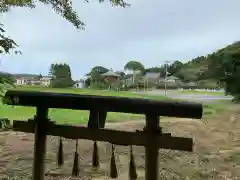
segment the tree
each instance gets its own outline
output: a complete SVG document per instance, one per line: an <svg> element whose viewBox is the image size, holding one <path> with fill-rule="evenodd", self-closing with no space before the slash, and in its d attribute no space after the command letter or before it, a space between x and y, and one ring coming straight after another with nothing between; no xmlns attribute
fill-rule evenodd
<svg viewBox="0 0 240 180"><path fill-rule="evenodd" d="M92 79L88 78L84 81L86 82L84 83L86 88L88 88L90 86L91 80Z"/></svg>
<svg viewBox="0 0 240 180"><path fill-rule="evenodd" d="M179 61L174 61L168 68L168 72L172 75L173 75L179 71L181 71L179 70L183 67L183 63Z"/></svg>
<svg viewBox="0 0 240 180"><path fill-rule="evenodd" d="M0 23L0 54L3 54L10 53L10 50L14 49L18 46L11 38L7 37L4 35L5 31L3 28L3 24ZM19 53L17 52L21 53L18 51L14 51L15 53Z"/></svg>
<svg viewBox="0 0 240 180"><path fill-rule="evenodd" d="M109 71L110 70L102 66L96 66L92 68L91 72L97 71L98 72L101 74L105 73Z"/></svg>
<svg viewBox="0 0 240 180"><path fill-rule="evenodd" d="M86 74L87 78L86 82L87 80L86 86L91 86L93 88L100 88L100 89L104 87L105 85L104 79L101 76L101 74L105 73L109 71L110 70L102 66L96 66L92 68L90 72Z"/></svg>
<svg viewBox="0 0 240 180"><path fill-rule="evenodd" d="M50 68L50 73L48 73L52 75L52 80L50 86L54 88L63 88L72 87L73 83L73 81L71 77L71 70L69 65L65 63L63 64L52 64Z"/></svg>
<svg viewBox="0 0 240 180"><path fill-rule="evenodd" d="M97 66L93 67L90 73L87 74L91 77L91 82L95 83L98 82L96 83L100 83L102 82L101 75L101 74L105 73L109 71L108 69L102 66Z"/></svg>
<svg viewBox="0 0 240 180"><path fill-rule="evenodd" d="M85 29L85 23L80 20L75 10L73 9L71 0L38 0L38 2L40 2L47 5L51 5L52 7L55 11L57 13L67 20L72 24L78 29ZM17 7L21 7L34 8L37 1L28 0L3 0L1 1L0 2L0 13L4 13L9 12L12 8ZM18 46L16 42L9 37L4 36L5 31L3 28L3 24L0 23L0 54L5 54L10 53L10 50L14 50L15 53L22 53L19 51L15 50ZM109 0L112 5L114 6L127 7L131 5L127 3L123 0ZM9 82L8 80L0 76L0 84L5 84ZM105 1L103 0L99 0L100 3ZM85 2L89 2L88 0L84 0ZM1 92L2 91L4 89L0 88Z"/></svg>
<svg viewBox="0 0 240 180"><path fill-rule="evenodd" d="M41 75L43 74L39 74L35 79L39 81L43 76Z"/></svg>
<svg viewBox="0 0 240 180"><path fill-rule="evenodd" d="M6 81L2 83L12 84L16 82L16 80L13 75L8 73L2 72L0 72L0 77L4 78L5 80L6 78Z"/></svg>
<svg viewBox="0 0 240 180"><path fill-rule="evenodd" d="M240 52L236 52L227 54L223 55L224 59L222 62L222 69L223 67L225 76L219 80L225 84L225 90L226 94L230 94L230 95L234 96L234 101L239 102L240 100L240 61Z"/></svg>
<svg viewBox="0 0 240 180"><path fill-rule="evenodd" d="M0 54L3 54L10 53L10 50L14 49L18 46L17 45L11 38L5 36L4 34L5 30L3 28L3 24L0 23ZM9 77L11 76L7 76L3 73L1 73L0 76L0 84L4 86L1 86L0 90L1 92L1 96L2 96L4 91L4 87L5 85L9 85L14 86L14 82L11 77L9 80ZM20 52L15 50L14 52L15 52L16 54ZM1 8L1 3L0 5L0 10Z"/></svg>
<svg viewBox="0 0 240 180"><path fill-rule="evenodd" d="M163 70L164 72L164 67L151 67L153 68L148 68L144 71L147 72L161 73Z"/></svg>
<svg viewBox="0 0 240 180"><path fill-rule="evenodd" d="M96 82L99 83L101 79L101 73L99 71L95 70L93 70L93 72L92 70L90 74L91 78L91 82L96 83Z"/></svg>
<svg viewBox="0 0 240 180"><path fill-rule="evenodd" d="M121 81L122 80L125 78L126 74L125 73L121 71L117 71L116 74L118 74Z"/></svg>
<svg viewBox="0 0 240 180"><path fill-rule="evenodd" d="M174 76L180 79L185 82L193 82L198 80L198 76L195 76L197 75L193 72L189 70L182 70L178 71L178 72L174 74Z"/></svg>
<svg viewBox="0 0 240 180"><path fill-rule="evenodd" d="M141 74L144 74L145 70L145 68L140 62L136 61L130 61L124 66L124 70L129 70L133 71L133 77L132 75L133 79L133 83L135 83L135 77L136 71L140 71Z"/></svg>
<svg viewBox="0 0 240 180"><path fill-rule="evenodd" d="M8 73L0 72L0 84L4 86L8 86L15 87L14 82L15 84L16 80L13 76L13 75ZM2 97L4 95L5 91L5 89L1 87L0 90L0 97Z"/></svg>
<svg viewBox="0 0 240 180"><path fill-rule="evenodd" d="M85 23L80 20L75 10L73 9L72 4L72 0L38 0L38 2L40 2L44 4L52 6L52 7L56 13L57 13L74 25L77 29L84 29L85 27ZM28 0L2 0L4 1L0 1L0 13L4 13L9 12L12 8L16 7L20 7L35 8L36 4L36 1ZM0 24L0 53L9 53L9 50L17 47L17 43L13 42L15 41L8 37L6 37L2 34L5 32L3 28L3 24ZM127 3L123 0L109 0L111 4L115 6L127 7L130 5ZM105 0L99 0L100 3L104 1ZM89 0L84 0L85 2L89 2Z"/></svg>
<svg viewBox="0 0 240 180"><path fill-rule="evenodd" d="M52 77L52 79L56 78L55 75L55 66L58 64L51 64L50 67L48 75Z"/></svg>

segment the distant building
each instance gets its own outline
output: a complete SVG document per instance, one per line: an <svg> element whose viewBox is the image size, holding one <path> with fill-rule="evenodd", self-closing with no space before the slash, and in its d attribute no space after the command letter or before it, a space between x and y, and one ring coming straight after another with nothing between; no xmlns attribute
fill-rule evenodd
<svg viewBox="0 0 240 180"><path fill-rule="evenodd" d="M44 77L40 78L40 81L41 85L46 86L46 87L50 85L52 78L53 77L47 76L42 76Z"/></svg>
<svg viewBox="0 0 240 180"><path fill-rule="evenodd" d="M173 76L169 76L168 78L167 76L167 82L175 82L176 83L180 81L181 80L177 77Z"/></svg>
<svg viewBox="0 0 240 180"><path fill-rule="evenodd" d="M151 72L147 72L143 77L144 80L151 81L155 81L155 83L159 80L160 76L160 73Z"/></svg>
<svg viewBox="0 0 240 180"><path fill-rule="evenodd" d="M120 77L121 76L116 73L112 71L108 71L108 72L101 74L102 77L109 82L111 82L111 83L116 81L119 80Z"/></svg>
<svg viewBox="0 0 240 180"><path fill-rule="evenodd" d="M151 72L147 72L146 74L145 72L145 75L141 77L138 83L139 83L139 85L147 86L151 87L155 86L158 82L160 78L160 73Z"/></svg>
<svg viewBox="0 0 240 180"><path fill-rule="evenodd" d="M104 78L105 82L106 80L109 84L109 86L108 90L109 90L113 87L115 86L119 86L120 84L120 75L119 75L116 73L110 70L110 71L107 72L100 75Z"/></svg>
<svg viewBox="0 0 240 180"><path fill-rule="evenodd" d="M74 86L76 88L84 88L85 86L85 82L82 78L80 81L75 81Z"/></svg>
<svg viewBox="0 0 240 180"><path fill-rule="evenodd" d="M37 77L38 76L29 75L27 76L15 76L16 81L16 85L25 85L29 84L30 85L34 83L38 80Z"/></svg>
<svg viewBox="0 0 240 180"><path fill-rule="evenodd" d="M28 82L27 78L21 77L17 78L16 79L16 84L19 85L23 85L27 84L27 80Z"/></svg>
<svg viewBox="0 0 240 180"><path fill-rule="evenodd" d="M123 84L127 86L134 84L133 83L133 79L136 83L136 79L138 81L142 76L142 75L141 71L137 71L139 70L135 71L134 76L133 78L133 74L129 73L125 75L123 80L122 81ZM130 70L129 72L131 72Z"/></svg>
<svg viewBox="0 0 240 180"><path fill-rule="evenodd" d="M180 81L180 79L174 76L168 76L166 79L164 78L159 79L159 82L169 82L176 83Z"/></svg>
<svg viewBox="0 0 240 180"><path fill-rule="evenodd" d="M51 82L51 77L49 76L34 75L24 74L20 75L22 74L18 74L16 75L12 75L15 77L16 81L15 85L38 85L49 86Z"/></svg>

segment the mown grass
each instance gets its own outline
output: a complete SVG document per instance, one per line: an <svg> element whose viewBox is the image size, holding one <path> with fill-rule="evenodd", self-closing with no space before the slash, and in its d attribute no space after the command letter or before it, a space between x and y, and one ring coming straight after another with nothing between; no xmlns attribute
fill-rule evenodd
<svg viewBox="0 0 240 180"><path fill-rule="evenodd" d="M169 101L170 99L164 96L148 95L129 92L102 91L98 90L82 89L78 89L72 88L66 89L35 87L19 87L13 89L16 90L34 91L49 92L64 93L85 94L90 95L111 96L126 97L137 98L141 98L159 100L165 100ZM58 123L82 124L87 122L89 117L89 111L74 110L62 109L50 109L49 113L49 117L54 121ZM8 118L12 120L26 120L33 117L35 115L36 109L32 107L12 106L0 104L0 116ZM122 113L107 113L107 122L126 121L144 119L145 117L141 115ZM204 107L204 115L212 115L218 112L222 108L221 104L205 104Z"/></svg>
<svg viewBox="0 0 240 180"><path fill-rule="evenodd" d="M214 116L216 115L223 110L230 104L231 104L231 102L227 102L223 103L219 102L215 102L213 103L203 103L203 115L206 116Z"/></svg>
<svg viewBox="0 0 240 180"><path fill-rule="evenodd" d="M72 88L66 89L50 88L28 87L19 87L13 89L16 90L35 91L48 92L65 93L84 94L89 95L110 96L127 97L136 98L140 98L160 100L170 100L166 97L160 96L155 96L145 95L128 92L103 91L98 90L82 89L76 89ZM74 110L62 109L50 109L49 114L50 118L58 123L65 123L78 124L87 123L89 116L89 111ZM33 107L11 106L2 104L0 107L0 117L6 117L12 120L25 120L33 117L35 113L36 109ZM141 115L122 113L108 113L107 118L107 122L121 121L125 121L142 119L145 117Z"/></svg>

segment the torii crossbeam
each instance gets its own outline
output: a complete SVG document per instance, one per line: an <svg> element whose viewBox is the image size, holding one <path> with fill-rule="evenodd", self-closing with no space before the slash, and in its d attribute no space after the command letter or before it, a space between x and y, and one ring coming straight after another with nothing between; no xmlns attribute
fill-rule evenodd
<svg viewBox="0 0 240 180"><path fill-rule="evenodd" d="M145 99L118 97L71 94L23 91L7 91L4 100L5 103L10 105L25 106L31 106L36 107L36 114L33 120L23 121L13 121L13 130L29 133L35 133L35 144L33 168L33 180L44 180L44 162L46 147L46 136L48 135L59 136L71 139L84 139L96 141L103 141L118 145L131 145L144 146L146 151L145 164L145 180L158 180L159 173L158 170L158 154L159 148L168 149L188 151L192 151L193 141L191 138L176 137L172 137L170 133L166 134L162 133L160 125L160 116L201 119L203 111L202 104L187 103L168 101L157 101ZM107 112L118 112L138 114L144 114L146 117L146 123L143 131L129 132L112 130L104 128L107 114ZM59 125L54 123L48 119L48 112L49 108L73 109L78 110L90 110L90 115L88 123L88 127L83 127L67 125Z"/></svg>

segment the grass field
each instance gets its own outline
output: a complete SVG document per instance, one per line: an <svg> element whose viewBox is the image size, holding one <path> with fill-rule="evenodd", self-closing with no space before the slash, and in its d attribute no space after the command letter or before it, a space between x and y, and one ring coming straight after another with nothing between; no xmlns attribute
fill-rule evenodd
<svg viewBox="0 0 240 180"><path fill-rule="evenodd" d="M138 94L129 92L121 92L93 90L85 89L59 89L32 87L18 87L13 90L18 90L37 91L46 92L69 93L94 95L111 96L117 96L137 98L144 98L158 100L171 100L166 97L162 96L158 96ZM62 109L50 109L49 116L52 120L58 123L68 123L75 124L75 123L79 124L86 123L88 120L89 115L89 111L70 110ZM34 116L35 112L35 108L31 107L12 106L6 105L1 105L0 111L1 117L6 117L12 120L25 120ZM108 113L107 118L107 122L126 121L144 119L143 115L130 114L122 113ZM223 107L218 104L212 104L210 105L205 105L204 112L205 115L213 115Z"/></svg>
<svg viewBox="0 0 240 180"><path fill-rule="evenodd" d="M190 137L194 139L194 152L185 152L160 149L159 154L160 169L159 172L160 179L169 180L222 180L238 180L240 176L240 120L240 115L239 106L233 105L218 113L216 113L216 117L205 116L202 121L194 121L186 119L168 118L161 123L164 132L170 132L173 136L186 137ZM47 141L47 152L45 160L46 166L45 172L53 174L54 176L49 175L45 177L46 180L55 179L60 180L81 179L108 180L111 151L111 144L104 142L98 142L98 146L100 162L100 167L97 171L91 167L93 147L92 141L83 140L79 140L79 146L78 150L81 157L80 162L80 178L71 178L70 176L72 169L75 146L75 141L63 138L64 165L59 168L56 163L58 147L58 137L48 136ZM7 131L0 132L0 164L5 165L0 168L0 179L24 179L28 180L32 179L33 150L34 134ZM116 162L119 175L118 180L124 180L128 179L129 165L129 147L117 145L115 151ZM134 131L143 129L145 121L126 121L117 123L108 123L106 127L126 131ZM143 147L138 147L134 146L133 149L139 180L145 179L144 175L145 167L145 151Z"/></svg>
<svg viewBox="0 0 240 180"><path fill-rule="evenodd" d="M161 125L163 132L170 132L173 136L186 137L190 137L194 139L194 151L190 153L186 152L166 150L162 149L159 152L160 172L160 179L171 180L175 179L182 180L190 179L195 180L237 180L240 175L240 113L238 104L213 103L204 105L204 116L202 121L194 121L187 119L169 118L165 118ZM33 149L34 135L20 132L5 131L0 133L0 164L4 164L0 169L0 179L22 179L31 179L33 158ZM111 153L111 144L104 142L98 142L100 163L100 169L97 171L92 169L91 165L92 159L92 141L79 140L79 146L78 150L81 157L80 166L80 179L85 179L106 180L109 173L109 161ZM46 180L55 179L61 180L72 179L67 177L71 174L71 170L73 162L73 156L75 148L75 141L63 138L64 165L59 169L56 164L56 156L58 148L58 141L57 137L49 136L47 139L47 152L45 160L46 164L46 172L62 175L58 177L45 177ZM107 123L106 128L130 131L142 130L145 124L144 121L128 121L131 120L140 120L143 116L115 113L109 113L107 120L119 123ZM159 96L149 96L127 92L113 92L73 89L25 88L17 88L21 90L52 91L62 93L73 93L90 94L112 96L122 96L140 98L146 98L170 101L168 98ZM50 111L50 117L60 123L83 123L87 121L88 117L88 112L82 111L60 110L54 109ZM129 159L129 148L125 146L116 146L115 155L119 175L118 179L123 180L128 179ZM1 116L5 116L13 119L24 119L34 116L34 108L20 107L3 106L0 109ZM143 147L133 147L133 151L135 158L139 180L144 179L145 163L145 151Z"/></svg>
<svg viewBox="0 0 240 180"><path fill-rule="evenodd" d="M143 98L161 100L168 100L168 98L159 96L149 96L127 92L113 92L96 90L82 89L59 89L31 87L19 87L13 90L15 90L39 91L44 92L70 93L79 94L95 95L108 96L117 96L137 98ZM70 110L60 109L51 109L49 113L49 117L53 120L58 122L59 123L80 123L78 124L84 123L88 121L89 113L89 111ZM2 117L6 117L10 119L14 119L23 120L34 117L35 112L35 108L31 107L11 106L6 105L2 105L0 109L1 118ZM108 113L107 117L107 121L111 122L114 121L134 120L141 119L144 117L140 115L121 113Z"/></svg>

